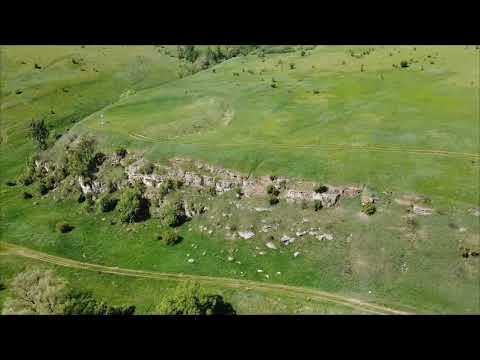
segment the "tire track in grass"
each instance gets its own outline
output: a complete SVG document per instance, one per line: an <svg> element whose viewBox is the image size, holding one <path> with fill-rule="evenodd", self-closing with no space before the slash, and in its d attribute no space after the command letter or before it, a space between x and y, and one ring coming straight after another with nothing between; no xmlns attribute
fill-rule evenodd
<svg viewBox="0 0 480 360"><path fill-rule="evenodd" d="M444 150L438 150L388 146L376 145L358 145L336 144L306 144L302 145L273 143L268 144L255 142L233 144L235 143L213 143L191 142L180 142L175 139L156 139L137 133L131 132L127 134L134 139L147 142L162 143L169 143L179 145L189 145L215 147L238 147L267 146L274 149L285 150L299 149L312 150L324 150L347 151L388 152L393 152L409 154L438 156L475 160L480 160L480 154L457 152L452 152Z"/></svg>
<svg viewBox="0 0 480 360"><path fill-rule="evenodd" d="M36 260L51 264L69 268L94 271L122 276L145 278L156 280L191 281L195 281L199 283L219 286L228 288L248 290L252 289L269 293L281 293L290 296L313 300L330 302L364 312L372 314L387 315L411 315L415 313L391 308L357 299L308 288L271 283L264 283L255 281L187 274L173 273L168 273L120 268L82 262L52 255L23 247L7 243L1 243L2 246L5 250L4 254L14 255Z"/></svg>

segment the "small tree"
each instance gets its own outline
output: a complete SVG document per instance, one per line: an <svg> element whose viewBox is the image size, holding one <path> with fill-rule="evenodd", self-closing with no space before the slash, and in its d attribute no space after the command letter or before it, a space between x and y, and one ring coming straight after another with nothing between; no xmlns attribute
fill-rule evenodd
<svg viewBox="0 0 480 360"><path fill-rule="evenodd" d="M30 134L31 138L35 141L37 145L40 150L46 150L48 146L48 143L49 131L43 119L41 120L33 120L30 124Z"/></svg>
<svg viewBox="0 0 480 360"><path fill-rule="evenodd" d="M86 136L82 136L76 145L72 148L67 148L67 158L68 172L75 176L80 176L89 177L90 175L95 169L97 161L95 150L96 143L94 139Z"/></svg>
<svg viewBox="0 0 480 360"><path fill-rule="evenodd" d="M146 219L149 215L149 210L148 201L144 198L142 193L138 189L132 188L127 188L121 195L120 199L118 203L118 209L120 220L125 223L130 223Z"/></svg>
<svg viewBox="0 0 480 360"><path fill-rule="evenodd" d="M182 224L186 221L186 216L184 206L182 201L178 200L165 206L162 212L161 217L162 221L164 225L172 227L176 227Z"/></svg>
<svg viewBox="0 0 480 360"><path fill-rule="evenodd" d="M66 292L66 284L64 280L58 277L50 270L44 271L37 269L31 269L18 274L13 280L10 285L11 297L6 300L2 314L34 314L38 315L47 314L62 314L65 306Z"/></svg>

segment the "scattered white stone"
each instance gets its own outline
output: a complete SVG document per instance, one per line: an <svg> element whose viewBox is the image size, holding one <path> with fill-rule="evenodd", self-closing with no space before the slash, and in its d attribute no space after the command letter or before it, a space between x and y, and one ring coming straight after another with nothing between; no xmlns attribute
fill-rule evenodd
<svg viewBox="0 0 480 360"><path fill-rule="evenodd" d="M202 254L204 257L206 255L206 251L205 250Z"/></svg>
<svg viewBox="0 0 480 360"><path fill-rule="evenodd" d="M281 275L281 272L277 271L279 272L276 272L277 275Z"/></svg>
<svg viewBox="0 0 480 360"><path fill-rule="evenodd" d="M254 237L255 235L255 233L251 231L240 231L242 232L238 232L239 236L243 238L244 239L249 239Z"/></svg>
<svg viewBox="0 0 480 360"><path fill-rule="evenodd" d="M317 239L323 241L323 240L327 240L329 241L333 240L333 235L331 234L326 233L324 234L319 235L321 236L317 236Z"/></svg>
<svg viewBox="0 0 480 360"><path fill-rule="evenodd" d="M305 223L309 222L309 219L304 218L303 217L302 222Z"/></svg>
<svg viewBox="0 0 480 360"><path fill-rule="evenodd" d="M269 276L268 273L267 275L266 273L265 276L268 280Z"/></svg>
<svg viewBox="0 0 480 360"><path fill-rule="evenodd" d="M260 255L264 255L267 254L263 251L260 251L259 254Z"/></svg>
<svg viewBox="0 0 480 360"><path fill-rule="evenodd" d="M208 234L212 234L213 232L213 230L209 230L208 233Z"/></svg>
<svg viewBox="0 0 480 360"><path fill-rule="evenodd" d="M283 244L284 242L284 245L289 245L289 244L294 242L295 240L295 238L287 236L288 235L283 235L281 239L280 239Z"/></svg>
<svg viewBox="0 0 480 360"><path fill-rule="evenodd" d="M259 273L263 273L263 270L259 269L256 271Z"/></svg>
<svg viewBox="0 0 480 360"><path fill-rule="evenodd" d="M473 214L474 216L479 217L480 215L480 211L478 210L476 210Z"/></svg>
<svg viewBox="0 0 480 360"><path fill-rule="evenodd" d="M300 256L300 252L295 252L294 255L295 259L299 254Z"/></svg>
<svg viewBox="0 0 480 360"><path fill-rule="evenodd" d="M265 244L267 245L266 246L271 249L277 249L277 248L273 242L269 242Z"/></svg>
<svg viewBox="0 0 480 360"><path fill-rule="evenodd" d="M191 258L187 260L189 261L187 262L191 263L194 263L196 261L192 258Z"/></svg>
<svg viewBox="0 0 480 360"><path fill-rule="evenodd" d="M459 232L464 232L468 230L464 227L460 227L462 228L459 228Z"/></svg>
<svg viewBox="0 0 480 360"><path fill-rule="evenodd" d="M368 294L371 294L372 292L373 291L368 291Z"/></svg>
<svg viewBox="0 0 480 360"><path fill-rule="evenodd" d="M260 212L269 212L273 210L270 208L255 208L255 211Z"/></svg>
<svg viewBox="0 0 480 360"><path fill-rule="evenodd" d="M236 261L237 264L241 265L242 263L240 261Z"/></svg>
<svg viewBox="0 0 480 360"><path fill-rule="evenodd" d="M226 259L230 262L234 260L234 258L230 256Z"/></svg>
<svg viewBox="0 0 480 360"><path fill-rule="evenodd" d="M186 254L187 257L190 257L190 254Z"/></svg>
<svg viewBox="0 0 480 360"><path fill-rule="evenodd" d="M306 231L298 231L295 233L297 234L295 235L300 237L306 234L308 232Z"/></svg>

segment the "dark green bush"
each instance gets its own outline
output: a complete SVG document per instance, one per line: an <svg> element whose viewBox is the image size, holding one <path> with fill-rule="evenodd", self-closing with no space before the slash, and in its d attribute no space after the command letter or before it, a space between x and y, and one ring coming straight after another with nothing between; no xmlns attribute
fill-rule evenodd
<svg viewBox="0 0 480 360"><path fill-rule="evenodd" d="M23 192L23 198L26 199L30 199L34 196L32 194L27 192Z"/></svg>
<svg viewBox="0 0 480 360"><path fill-rule="evenodd" d="M317 193L324 193L328 191L328 187L324 185L317 185L314 190Z"/></svg>
<svg viewBox="0 0 480 360"><path fill-rule="evenodd" d="M81 192L77 199L78 204L79 203L83 203L86 199L85 195L82 193Z"/></svg>
<svg viewBox="0 0 480 360"><path fill-rule="evenodd" d="M362 206L362 212L370 216L374 214L376 211L376 205L375 207L374 203L368 203Z"/></svg>
<svg viewBox="0 0 480 360"><path fill-rule="evenodd" d="M37 188L38 192L42 195L46 195L48 192L49 191L46 185L42 182L40 183L39 183Z"/></svg>
<svg viewBox="0 0 480 360"><path fill-rule="evenodd" d="M266 189L268 195L269 194L273 194L275 187L272 185L268 185Z"/></svg>
<svg viewBox="0 0 480 360"><path fill-rule="evenodd" d="M63 233L67 233L73 230L74 228L74 227L65 222L59 222L61 223L57 223L56 227L59 232Z"/></svg>
<svg viewBox="0 0 480 360"><path fill-rule="evenodd" d="M323 205L321 201L319 200L315 200L314 203L314 210L317 211L321 210L323 207Z"/></svg>
<svg viewBox="0 0 480 360"><path fill-rule="evenodd" d="M401 68L407 68L409 65L408 61L404 60L403 59L400 63Z"/></svg>
<svg viewBox="0 0 480 360"><path fill-rule="evenodd" d="M278 197L271 195L269 198L269 204L271 205L275 205L279 203L279 201Z"/></svg>
<svg viewBox="0 0 480 360"><path fill-rule="evenodd" d="M16 181L9 180L4 183L8 186L16 186Z"/></svg>
<svg viewBox="0 0 480 360"><path fill-rule="evenodd" d="M165 245L170 246L177 244L181 239L179 235L174 231L168 228L164 230L163 230L161 234L157 238L162 241Z"/></svg>
<svg viewBox="0 0 480 360"><path fill-rule="evenodd" d="M118 202L118 199L114 198L107 193L99 197L98 201L97 202L97 208L98 212L102 213L103 212L109 212L114 210Z"/></svg>

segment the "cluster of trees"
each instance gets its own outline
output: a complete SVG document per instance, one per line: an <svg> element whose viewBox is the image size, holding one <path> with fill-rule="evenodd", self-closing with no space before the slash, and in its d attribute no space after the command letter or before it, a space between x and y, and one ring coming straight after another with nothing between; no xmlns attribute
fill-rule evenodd
<svg viewBox="0 0 480 360"><path fill-rule="evenodd" d="M150 214L149 210L150 204L148 200L144 196L144 189L141 185L137 184L136 186L129 188L123 191L118 202L117 208L119 213L120 221L126 223L130 223L145 220L149 218Z"/></svg>
<svg viewBox="0 0 480 360"><path fill-rule="evenodd" d="M136 308L132 306L125 306L115 307L107 305L105 302L97 300L92 293L87 292L83 292L70 288L65 280L59 277L51 270L30 269L20 273L11 281L10 288L11 296L6 300L3 310L3 314L52 315L132 315Z"/></svg>
<svg viewBox="0 0 480 360"><path fill-rule="evenodd" d="M9 284L10 296L6 299L2 313L6 315L12 314L25 315L133 315L136 309L134 305L113 306L98 298L91 292L71 288L63 278L59 277L51 270L44 270L33 268L19 273ZM205 292L197 283L185 282L166 294L160 301L155 313L163 315L232 315L237 314L230 303L225 302L222 296Z"/></svg>

